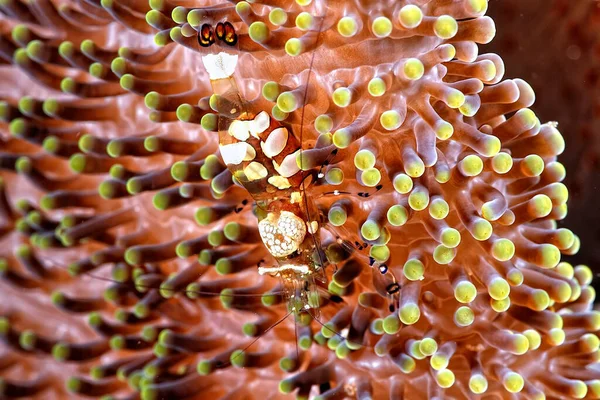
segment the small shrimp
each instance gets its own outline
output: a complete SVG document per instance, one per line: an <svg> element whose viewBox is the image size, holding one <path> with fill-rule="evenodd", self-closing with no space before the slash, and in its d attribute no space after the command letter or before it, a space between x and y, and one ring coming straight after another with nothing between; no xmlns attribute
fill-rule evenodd
<svg viewBox="0 0 600 400"><path fill-rule="evenodd" d="M310 217L319 215L316 206L303 193L313 180L313 172L301 171L295 160L301 149L301 144L288 128L274 119L265 111L255 112L240 94L233 76L238 56L222 53L204 56L203 61L211 80L217 103L216 107L219 112L219 148L224 161L236 182L243 186L254 199L258 208L258 229L264 245L277 262L276 266L258 266L259 274L277 277L282 280L291 310L309 309L317 295L316 279L322 281L324 265L319 235L320 222Z"/></svg>

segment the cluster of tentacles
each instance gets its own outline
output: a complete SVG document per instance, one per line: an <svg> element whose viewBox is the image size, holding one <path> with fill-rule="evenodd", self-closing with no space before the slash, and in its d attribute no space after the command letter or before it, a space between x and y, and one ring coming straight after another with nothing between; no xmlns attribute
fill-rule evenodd
<svg viewBox="0 0 600 400"><path fill-rule="evenodd" d="M595 297L590 269L559 260L580 250L578 237L556 224L568 213L564 168L556 159L565 146L555 123L542 124L531 109L536 95L523 79L503 80L504 63L497 54L479 54L479 46L494 38L495 22L486 16L487 0L424 0L385 2L330 0L200 2L195 6L164 0L74 0L69 2L0 0L0 324L0 396L33 398L102 397L121 399L198 398L274 398L294 392L298 398L469 398L486 393L503 398L600 398L599 342L600 314L590 310ZM274 262L258 236L253 200L225 168L218 151L218 110L200 57L216 49L197 42L202 25L230 21L239 37L235 47L227 48L240 56L235 76L244 97L285 125L303 142L297 165L323 172L308 190L321 212L323 247L330 265L317 320L308 314L279 323L288 312L278 281L257 275L256 264ZM391 297L388 289L392 273L402 288Z"/></svg>

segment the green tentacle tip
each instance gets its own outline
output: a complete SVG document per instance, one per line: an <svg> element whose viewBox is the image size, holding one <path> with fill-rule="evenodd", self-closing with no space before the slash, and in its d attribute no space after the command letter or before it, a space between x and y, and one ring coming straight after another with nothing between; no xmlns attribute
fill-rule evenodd
<svg viewBox="0 0 600 400"><path fill-rule="evenodd" d="M24 114L30 114L34 112L35 102L36 104L35 99L29 96L24 96L19 100L18 105L18 109Z"/></svg>
<svg viewBox="0 0 600 400"><path fill-rule="evenodd" d="M223 230L223 233L226 238L233 241L238 240L242 232L241 228L242 229L240 224L236 222L231 222L227 224L226 224Z"/></svg>
<svg viewBox="0 0 600 400"><path fill-rule="evenodd" d="M331 224L335 226L340 226L344 225L347 220L347 214L345 210L343 208L339 207L333 207L329 210L328 215L328 219Z"/></svg>
<svg viewBox="0 0 600 400"><path fill-rule="evenodd" d="M189 168L188 164L184 161L177 161L171 168L171 176L176 180L180 182L184 181L188 175L189 173Z"/></svg>
<svg viewBox="0 0 600 400"><path fill-rule="evenodd" d="M92 379L97 380L99 380L105 377L104 370L99 366L93 366L90 371L90 375Z"/></svg>
<svg viewBox="0 0 600 400"><path fill-rule="evenodd" d="M226 258L220 258L215 264L215 269L217 273L221 275L225 275L231 273L232 269L232 264L230 260Z"/></svg>
<svg viewBox="0 0 600 400"><path fill-rule="evenodd" d="M97 327L101 326L102 322L103 322L100 313L96 312L92 312L88 317L88 324L93 327Z"/></svg>
<svg viewBox="0 0 600 400"><path fill-rule="evenodd" d="M19 344L23 349L28 350L30 351L34 349L36 343L37 337L34 331L30 330L25 330L20 334L19 339Z"/></svg>
<svg viewBox="0 0 600 400"><path fill-rule="evenodd" d="M383 330L385 333L390 335L395 334L400 330L400 321L397 315L395 314L391 314L384 318L382 322L382 326Z"/></svg>
<svg viewBox="0 0 600 400"><path fill-rule="evenodd" d="M370 252L370 256L380 263L383 263L388 261L391 255L391 252L387 245L376 245L371 247Z"/></svg>
<svg viewBox="0 0 600 400"><path fill-rule="evenodd" d="M197 365L197 373L200 375L205 376L210 374L213 370L212 363L208 360L201 360Z"/></svg>
<svg viewBox="0 0 600 400"><path fill-rule="evenodd" d="M68 345L64 343L58 343L52 347L52 354L54 358L58 361L64 361L69 357L70 353L70 351Z"/></svg>
<svg viewBox="0 0 600 400"><path fill-rule="evenodd" d="M344 175L343 170L342 170L338 168L331 168L325 175L325 179L329 184L333 185L337 185L341 184L344 180Z"/></svg>
<svg viewBox="0 0 600 400"><path fill-rule="evenodd" d="M113 157L114 158L121 156L124 150L124 143L118 140L111 140L108 144L106 150L109 156Z"/></svg>
<svg viewBox="0 0 600 400"><path fill-rule="evenodd" d="M74 154L69 160L69 165L72 170L77 173L81 173L85 170L86 162L86 156L83 154L77 153L79 154Z"/></svg>
<svg viewBox="0 0 600 400"><path fill-rule="evenodd" d="M75 51L75 47L73 43L69 41L64 41L59 45L58 50L59 54L63 59L67 59L73 56L73 55Z"/></svg>
<svg viewBox="0 0 600 400"><path fill-rule="evenodd" d="M285 380L280 381L279 385L279 389L280 393L284 394L288 394L292 392L294 388L294 385L292 380L287 379Z"/></svg>
<svg viewBox="0 0 600 400"><path fill-rule="evenodd" d="M306 351L310 348L312 344L312 340L310 336L301 336L298 341L298 345L302 350Z"/></svg>
<svg viewBox="0 0 600 400"><path fill-rule="evenodd" d="M274 305L277 299L277 296L273 294L268 293L261 296L261 302L264 306L268 307Z"/></svg>
<svg viewBox="0 0 600 400"><path fill-rule="evenodd" d="M158 391L154 388L148 386L143 388L141 392L141 396L142 400L157 400L159 399L159 395Z"/></svg>
<svg viewBox="0 0 600 400"><path fill-rule="evenodd" d="M115 197L116 193L116 189L113 183L109 180L105 181L103 181L98 187L98 192L101 197L105 199L111 199Z"/></svg>
<svg viewBox="0 0 600 400"><path fill-rule="evenodd" d="M242 331L244 335L250 337L254 337L258 333L258 329L256 325L253 323L248 322L250 323L245 323L242 327Z"/></svg>
<svg viewBox="0 0 600 400"><path fill-rule="evenodd" d="M285 113L290 113L297 109L299 105L295 95L291 92L284 92L279 95L277 99L277 105L280 110Z"/></svg>
<svg viewBox="0 0 600 400"><path fill-rule="evenodd" d="M129 74L124 74L120 79L120 84L123 89L128 90L132 90L134 85L135 78L133 75Z"/></svg>
<svg viewBox="0 0 600 400"><path fill-rule="evenodd" d="M337 27L338 33L344 37L352 37L358 33L358 25L355 18L349 16L341 18L338 22Z"/></svg>
<svg viewBox="0 0 600 400"><path fill-rule="evenodd" d="M144 147L147 151L151 152L155 152L159 150L159 141L158 137L154 136L149 136L144 139Z"/></svg>
<svg viewBox="0 0 600 400"><path fill-rule="evenodd" d="M252 40L258 43L262 43L266 41L269 37L270 33L268 28L266 24L260 21L256 21L251 24L248 29L248 34Z"/></svg>
<svg viewBox="0 0 600 400"><path fill-rule="evenodd" d="M154 91L150 91L152 92L147 93L144 99L144 100L146 107L152 110L156 110L159 106L160 104L161 96L158 92Z"/></svg>
<svg viewBox="0 0 600 400"><path fill-rule="evenodd" d="M111 349L116 350L124 349L123 348L125 344L125 340L123 336L121 335L116 335L111 338L109 342Z"/></svg>
<svg viewBox="0 0 600 400"><path fill-rule="evenodd" d="M176 6L171 13L171 18L172 18L174 22L181 25L187 22L187 16L188 12L186 8L181 6Z"/></svg>
<svg viewBox="0 0 600 400"><path fill-rule="evenodd" d="M64 304L65 302L65 296L62 292L58 291L56 291L51 294L51 301L54 305L59 306Z"/></svg>
<svg viewBox="0 0 600 400"><path fill-rule="evenodd" d="M133 312L135 316L141 319L141 318L145 318L150 314L150 310L148 306L147 305L142 303L139 303L135 305Z"/></svg>
<svg viewBox="0 0 600 400"><path fill-rule="evenodd" d="M216 230L215 231L211 231L208 235L207 240L210 245L214 247L217 247L221 245L224 241L225 237L223 233L223 232Z"/></svg>
<svg viewBox="0 0 600 400"><path fill-rule="evenodd" d="M180 242L176 247L176 253L179 258L186 258L192 255L192 250L189 244L185 242Z"/></svg>
<svg viewBox="0 0 600 400"><path fill-rule="evenodd" d="M130 265L134 266L140 264L142 260L142 256L140 252L140 251L135 248L130 248L125 251L124 258L126 262Z"/></svg>
<svg viewBox="0 0 600 400"><path fill-rule="evenodd" d="M10 324L9 320L5 317L0 317L0 335L6 335L10 330Z"/></svg>
<svg viewBox="0 0 600 400"><path fill-rule="evenodd" d="M20 136L25 132L27 124L25 120L22 118L17 118L13 120L12 120L9 125L9 129L10 133L14 136Z"/></svg>
<svg viewBox="0 0 600 400"><path fill-rule="evenodd" d="M214 215L213 210L209 207L202 207L198 208L195 214L195 220L198 225L203 226L210 224Z"/></svg>
<svg viewBox="0 0 600 400"><path fill-rule="evenodd" d="M230 359L230 361L232 365L236 367L241 368L245 365L246 361L246 354L241 350L236 350L231 354Z"/></svg>
<svg viewBox="0 0 600 400"><path fill-rule="evenodd" d="M125 73L127 66L126 60L124 58L120 57L116 57L116 58L112 60L110 68L111 68L112 72L119 76L123 75Z"/></svg>
<svg viewBox="0 0 600 400"><path fill-rule="evenodd" d="M352 137L352 133L346 128L343 128L336 130L333 135L333 144L337 147L342 149L346 148L351 144L353 139Z"/></svg>
<svg viewBox="0 0 600 400"><path fill-rule="evenodd" d="M100 62L95 62L90 65L89 70L90 75L91 75L97 78L101 78L105 76L106 72L106 69L103 64L99 63Z"/></svg>
<svg viewBox="0 0 600 400"><path fill-rule="evenodd" d="M44 139L42 146L47 153L55 153L59 150L60 146L60 140L55 136L49 136Z"/></svg>
<svg viewBox="0 0 600 400"><path fill-rule="evenodd" d="M156 209L162 211L167 209L170 205L170 197L167 193L161 192L157 192L153 197L153 204Z"/></svg>
<svg viewBox="0 0 600 400"><path fill-rule="evenodd" d="M60 86L61 90L66 93L74 93L76 85L76 83L72 78L68 77L66 77L61 81Z"/></svg>
<svg viewBox="0 0 600 400"><path fill-rule="evenodd" d="M126 184L126 188L128 193L132 195L138 194L142 191L143 187L142 179L137 177L136 177L129 179Z"/></svg>
<svg viewBox="0 0 600 400"><path fill-rule="evenodd" d="M76 377L69 377L66 383L66 387L68 391L72 393L76 393L80 391L82 385L82 381Z"/></svg>
<svg viewBox="0 0 600 400"><path fill-rule="evenodd" d="M274 81L270 81L266 83L265 84L262 89L262 94L264 98L272 102L276 101L280 93L279 85L275 82Z"/></svg>
<svg viewBox="0 0 600 400"><path fill-rule="evenodd" d="M291 38L286 42L285 46L285 50L287 54L293 57L296 57L303 53L304 47L300 39L295 38Z"/></svg>
<svg viewBox="0 0 600 400"><path fill-rule="evenodd" d="M202 128L208 131L216 131L217 129L218 118L216 114L208 113L203 116L200 121Z"/></svg>
<svg viewBox="0 0 600 400"><path fill-rule="evenodd" d="M189 122L193 114L193 106L189 104L182 104L177 108L176 113L177 117L180 121L185 122ZM204 120L204 117L208 115L213 115L211 114L207 114L201 119ZM202 120L201 123L202 125Z"/></svg>
<svg viewBox="0 0 600 400"><path fill-rule="evenodd" d="M21 43L25 43L29 41L31 36L31 33L29 29L26 25L20 24L14 27L11 33L12 37L15 42Z"/></svg>
<svg viewBox="0 0 600 400"><path fill-rule="evenodd" d="M17 172L26 174L31 172L33 167L31 159L28 157L23 156L18 158L15 164L15 168Z"/></svg>
<svg viewBox="0 0 600 400"><path fill-rule="evenodd" d="M20 48L15 51L13 55L13 59L16 63L21 65L25 65L29 63L30 59L26 50L22 48Z"/></svg>
<svg viewBox="0 0 600 400"><path fill-rule="evenodd" d="M8 122L9 115L10 111L10 107L8 103L5 101L0 101L0 120L5 121L3 122Z"/></svg>
<svg viewBox="0 0 600 400"><path fill-rule="evenodd" d="M393 28L392 22L387 18L383 16L376 18L373 22L371 27L374 35L380 38L388 37L391 33Z"/></svg>
<svg viewBox="0 0 600 400"><path fill-rule="evenodd" d="M159 26L162 15L159 11L153 10L151 10L146 13L145 18L147 23L152 26Z"/></svg>

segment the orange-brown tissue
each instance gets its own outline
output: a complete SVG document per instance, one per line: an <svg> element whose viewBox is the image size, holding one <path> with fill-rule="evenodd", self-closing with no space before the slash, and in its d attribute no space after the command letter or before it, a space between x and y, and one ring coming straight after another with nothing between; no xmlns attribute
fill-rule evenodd
<svg viewBox="0 0 600 400"><path fill-rule="evenodd" d="M574 255L581 245L577 236L556 224L567 214L568 191L563 182L566 170L556 158L565 148L556 121L542 124L531 109L536 95L523 79L503 80L504 63L497 54L479 54L479 46L493 39L496 27L486 14L487 0L423 0L384 2L334 0L273 0L262 2L94 0L52 1L0 0L0 314L0 393L5 398L205 399L317 398L321 399L546 398L600 398L599 340L600 314L591 310L595 295L590 268L561 262L561 254ZM313 302L319 312L290 316L278 280L257 274L257 266L274 264L255 227L262 211L222 162L218 149L219 105L200 58L221 51L240 56L234 76L242 97L289 128L303 146L297 166L319 173L305 193L316 205L327 278ZM237 44L200 45L197 36L203 25L229 21L238 35Z"/></svg>

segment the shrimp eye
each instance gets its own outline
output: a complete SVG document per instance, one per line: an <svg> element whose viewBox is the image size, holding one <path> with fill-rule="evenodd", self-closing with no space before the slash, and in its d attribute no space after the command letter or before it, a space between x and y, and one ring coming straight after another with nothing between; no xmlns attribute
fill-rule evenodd
<svg viewBox="0 0 600 400"><path fill-rule="evenodd" d="M237 34L235 33L235 29L231 23L230 22L226 22L222 25L224 25L224 42L230 46L233 46L237 44L238 38Z"/></svg>
<svg viewBox="0 0 600 400"><path fill-rule="evenodd" d="M216 25L215 29L215 31L216 37L220 40L224 40L225 32L225 27L223 23L221 22L220 22Z"/></svg>
<svg viewBox="0 0 600 400"><path fill-rule="evenodd" d="M396 293L400 290L400 286L398 283L394 282L394 283L389 284L386 288L387 293L391 295Z"/></svg>
<svg viewBox="0 0 600 400"><path fill-rule="evenodd" d="M203 47L208 47L215 43L215 37L213 29L211 25L207 24L203 24L198 34L198 43Z"/></svg>
<svg viewBox="0 0 600 400"><path fill-rule="evenodd" d="M385 264L381 264L381 266L380 264L378 268L379 270L379 271L382 275L387 273L388 271L388 266Z"/></svg>

